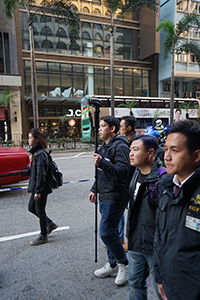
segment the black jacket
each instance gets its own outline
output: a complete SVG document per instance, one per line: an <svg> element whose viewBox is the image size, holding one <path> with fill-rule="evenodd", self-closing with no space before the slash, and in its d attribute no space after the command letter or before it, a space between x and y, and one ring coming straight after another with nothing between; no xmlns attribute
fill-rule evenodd
<svg viewBox="0 0 200 300"><path fill-rule="evenodd" d="M158 283L162 283L168 300L200 300L200 284L199 280L200 276L200 231L196 229L200 221L200 168L198 168L194 174L185 182L181 188L180 193L176 199L173 192L174 186L172 181L173 177L172 175L166 175L158 182L159 202L159 208L157 211L156 223L155 246L156 249L155 256L156 263L158 267L156 280ZM194 228L192 229L187 227L189 223Z"/></svg>
<svg viewBox="0 0 200 300"><path fill-rule="evenodd" d="M49 168L48 159L48 157L46 153L43 149L39 142L37 142L35 146L29 151L32 155L31 165L30 170L30 175L29 179L28 192L33 193L33 194L38 193L38 194L44 192L47 194L51 193L53 191L48 187L47 183L46 178Z"/></svg>
<svg viewBox="0 0 200 300"><path fill-rule="evenodd" d="M99 199L100 201L120 203L128 203L128 188L130 180L131 172L131 167L129 159L129 147L126 138L118 134L113 137L110 140L107 144L104 141L98 152L102 157L102 158L98 166L98 187ZM95 192L95 183L90 191Z"/></svg>
<svg viewBox="0 0 200 300"><path fill-rule="evenodd" d="M136 168L134 175L130 183L129 192L129 208L127 226L128 248L130 250L152 255L153 255L153 245L155 229L155 218L158 201L155 193L152 199L149 194L150 192L149 188L155 188L155 184L159 179L160 177L158 169L161 165L160 159L156 159L153 165L150 173L141 184L138 191L135 201L134 200L134 192L140 171Z"/></svg>

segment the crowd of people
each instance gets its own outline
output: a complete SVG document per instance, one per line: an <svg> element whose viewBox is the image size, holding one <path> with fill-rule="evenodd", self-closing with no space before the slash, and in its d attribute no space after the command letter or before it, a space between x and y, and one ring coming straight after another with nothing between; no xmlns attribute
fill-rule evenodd
<svg viewBox="0 0 200 300"><path fill-rule="evenodd" d="M134 116L122 116L120 123L117 118L110 116L102 117L100 121L99 134L103 142L97 153L93 153L93 162L98 168L97 185L93 184L89 194L89 200L93 203L97 202L96 195L98 195L99 209L101 215L99 233L101 238L107 249L107 258L103 267L95 270L94 275L99 278L115 277L114 283L119 287L129 282L129 300L142 300L147 299L147 277L151 275L154 288L159 300L200 300L200 286L199 282L200 268L200 170L199 166L200 158L200 127L188 120L180 120L181 110L176 110L176 121L168 126L168 133L165 144L165 151L159 144L161 133L157 127L147 135L141 134L135 135L136 120ZM30 244L34 246L48 242L48 235L58 226L46 214L45 208L48 194L52 192L45 180L48 168L45 150L47 145L45 135L38 129L32 129L29 134L29 144L31 148L32 157L31 170L28 190L31 194L28 210L39 218L41 234ZM161 127L162 123L159 119L155 126ZM124 213L128 209L126 222ZM123 228L125 223L127 224L127 229Z"/></svg>

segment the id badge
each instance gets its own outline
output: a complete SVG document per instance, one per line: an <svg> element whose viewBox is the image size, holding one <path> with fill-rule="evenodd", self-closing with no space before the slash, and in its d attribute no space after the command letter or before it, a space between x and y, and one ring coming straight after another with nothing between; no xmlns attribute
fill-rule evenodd
<svg viewBox="0 0 200 300"><path fill-rule="evenodd" d="M186 218L185 226L188 228L189 228L196 231L200 232L200 219L192 216L187 215Z"/></svg>

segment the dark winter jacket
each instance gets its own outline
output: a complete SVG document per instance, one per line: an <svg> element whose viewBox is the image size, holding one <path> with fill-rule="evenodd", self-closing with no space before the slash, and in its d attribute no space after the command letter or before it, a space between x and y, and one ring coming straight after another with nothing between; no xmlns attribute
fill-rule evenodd
<svg viewBox="0 0 200 300"><path fill-rule="evenodd" d="M134 133L128 142L129 144L130 147L132 143L137 134L135 131Z"/></svg>
<svg viewBox="0 0 200 300"><path fill-rule="evenodd" d="M48 157L46 153L43 149L39 142L37 142L35 146L29 151L32 155L31 165L30 170L30 175L29 179L28 192L35 194L36 193L40 194L40 193L44 192L47 194L51 193L53 191L48 187L47 183L46 178L49 168L48 159Z"/></svg>
<svg viewBox="0 0 200 300"><path fill-rule="evenodd" d="M155 192L153 197L150 197L150 188L155 188L155 184L159 179L160 177L158 169L161 165L160 159L156 159L153 165L150 173L141 184L138 191L135 201L134 200L134 193L136 185L140 171L136 168L134 175L130 183L129 192L129 208L127 226L128 248L130 250L140 252L146 254L153 255L153 245L155 229L155 223L156 211L158 202Z"/></svg>
<svg viewBox="0 0 200 300"><path fill-rule="evenodd" d="M129 146L126 138L118 134L113 137L110 140L107 144L104 141L98 152L102 157L102 158L98 166L98 187L99 199L100 201L120 203L128 203L128 188L130 180L131 173L131 167L129 159ZM95 192L95 183L90 191Z"/></svg>
<svg viewBox="0 0 200 300"><path fill-rule="evenodd" d="M158 283L162 283L168 300L200 300L200 228L198 231L198 225L200 222L200 168L198 168L194 174L182 185L181 190L177 198L174 197L174 185L172 181L173 177L172 175L166 175L158 182L159 202L159 209L157 209L155 243L156 251L155 253L156 263L159 267L156 280Z"/></svg>

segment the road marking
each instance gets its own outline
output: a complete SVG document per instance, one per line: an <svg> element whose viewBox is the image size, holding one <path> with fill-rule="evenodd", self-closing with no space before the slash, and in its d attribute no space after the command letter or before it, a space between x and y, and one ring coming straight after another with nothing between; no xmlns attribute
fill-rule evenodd
<svg viewBox="0 0 200 300"><path fill-rule="evenodd" d="M76 158L80 158L80 156L78 153L78 155L66 157L53 157L54 160L60 160L69 159ZM85 158L92 157L92 154L88 155L85 155L81 156L81 158Z"/></svg>
<svg viewBox="0 0 200 300"><path fill-rule="evenodd" d="M41 232L39 231L34 231L36 232L31 232L17 235L5 237L1 237L0 240L0 242L3 242L11 240L18 239L30 236L37 235ZM70 227L68 226L62 226L64 227L59 227L53 231L60 231L70 229Z"/></svg>
<svg viewBox="0 0 200 300"><path fill-rule="evenodd" d="M78 154L73 157L78 157L84 154L86 152L82 152Z"/></svg>

